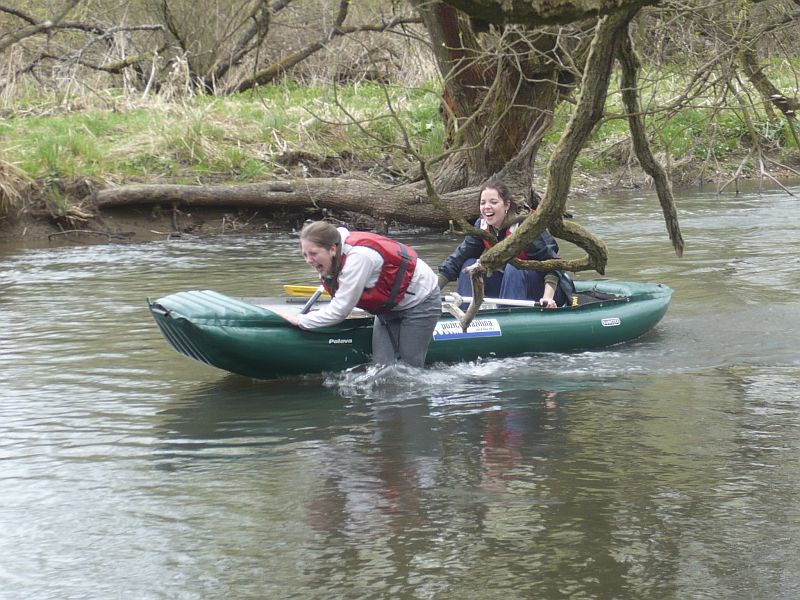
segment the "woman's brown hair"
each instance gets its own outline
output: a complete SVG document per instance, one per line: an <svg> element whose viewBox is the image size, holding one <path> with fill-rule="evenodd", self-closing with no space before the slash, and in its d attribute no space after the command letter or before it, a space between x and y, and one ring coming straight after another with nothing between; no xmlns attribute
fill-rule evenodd
<svg viewBox="0 0 800 600"><path fill-rule="evenodd" d="M513 194L506 184L497 179L491 179L484 184L480 189L479 195L487 189L492 189L496 191L501 199L511 207L515 207L515 202Z"/></svg>
<svg viewBox="0 0 800 600"><path fill-rule="evenodd" d="M329 222L323 221L315 221L305 224L300 233L300 241L304 240L327 249L336 246L337 250L332 266L330 276L326 277L327 283L334 292L338 285L338 276L341 264L342 246L341 236L337 228Z"/></svg>

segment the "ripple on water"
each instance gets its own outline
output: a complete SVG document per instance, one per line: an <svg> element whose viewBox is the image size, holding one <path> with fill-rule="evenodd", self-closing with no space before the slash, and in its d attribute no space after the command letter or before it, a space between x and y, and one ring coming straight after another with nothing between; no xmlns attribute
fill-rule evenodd
<svg viewBox="0 0 800 600"><path fill-rule="evenodd" d="M313 281L291 235L23 251L8 255L0 272L0 460L1 579L27 598L78 597L209 597L224 588L231 597L472 597L488 588L495 597L790 597L798 588L797 552L798 412L798 215L796 199L771 196L683 198L678 207L687 247L683 260L673 256L655 197L640 192L632 198L585 199L575 217L603 237L611 251L607 276L635 280L654 277L676 289L669 312L656 329L633 343L596 351L487 360L425 369L360 367L349 372L271 382L232 377L173 353L147 314L144 299L186 289L209 288L250 297L280 291L281 284ZM436 233L410 236L423 242L424 257L444 258L455 242Z"/></svg>

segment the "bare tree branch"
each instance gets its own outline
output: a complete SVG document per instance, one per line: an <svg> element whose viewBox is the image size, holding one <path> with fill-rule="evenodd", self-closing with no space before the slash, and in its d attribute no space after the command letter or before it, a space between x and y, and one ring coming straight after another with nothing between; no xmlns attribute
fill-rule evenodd
<svg viewBox="0 0 800 600"><path fill-rule="evenodd" d="M61 12L57 13L53 18L42 21L37 21L32 17L23 13L23 12L0 5L0 11L6 12L23 19L30 24L28 26L20 28L16 32L11 34L6 40L0 41L0 52L4 51L8 47L28 37L51 30L59 24L82 0L67 0Z"/></svg>
<svg viewBox="0 0 800 600"><path fill-rule="evenodd" d="M479 294L483 276L515 258L524 246L549 227L553 235L569 240L588 252L586 258L570 265L576 270L595 269L600 275L604 273L608 253L604 243L575 223L565 223L563 215L570 186L574 163L591 132L602 116L613 63L622 36L626 34L628 25L638 8L625 12L621 11L602 18L596 30L582 80L581 93L576 110L569 122L549 162L548 169L548 184L544 197L536 212L527 217L520 225L516 233L488 249L474 265L465 270L470 274L473 287L473 299L461 325L466 328L482 302L483 296ZM535 267L532 260L525 267Z"/></svg>
<svg viewBox="0 0 800 600"><path fill-rule="evenodd" d="M317 40L299 51L295 52L259 71L252 76L225 90L226 93L246 91L258 85L263 85L271 82L291 68L325 47L334 37L343 36L359 32L384 32L401 25L421 22L417 17L395 17L383 23L346 27L342 25L349 2L345 0L341 4L337 22Z"/></svg>
<svg viewBox="0 0 800 600"><path fill-rule="evenodd" d="M269 0L260 0L254 7L247 19L250 24L235 43L228 57L222 63L218 58L216 66L211 69L216 80L220 81L232 66L239 64L243 58L247 54L257 46L261 46L266 38L272 19L274 9L270 7ZM256 41L253 43L254 37Z"/></svg>

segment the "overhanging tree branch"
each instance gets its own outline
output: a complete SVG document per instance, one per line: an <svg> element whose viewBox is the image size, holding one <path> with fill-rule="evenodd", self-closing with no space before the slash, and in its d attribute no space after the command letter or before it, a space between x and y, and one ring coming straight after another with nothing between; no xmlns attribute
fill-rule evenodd
<svg viewBox="0 0 800 600"><path fill-rule="evenodd" d="M593 269L603 275L607 259L607 249L604 243L575 223L565 224L563 216L575 161L593 129L602 117L613 63L621 38L627 31L628 25L638 8L627 11L621 11L602 18L597 27L583 74L581 92L576 109L548 163L548 182L545 194L537 210L521 223L515 235L501 241L487 250L476 263L467 269L470 274L473 286L473 299L461 322L462 327L466 328L479 309L483 299L479 293L483 275L499 268L516 257L524 246L549 227L552 235L568 239L588 252L584 260L570 266L577 270Z"/></svg>
<svg viewBox="0 0 800 600"><path fill-rule="evenodd" d="M684 244L680 230L670 182L663 167L657 162L651 151L638 98L638 73L640 66L639 60L634 51L629 34L626 30L619 46L618 55L622 69L620 85L622 90L622 97L625 104L634 148L640 164L646 173L652 177L662 209L668 233L676 253L679 257L683 255Z"/></svg>

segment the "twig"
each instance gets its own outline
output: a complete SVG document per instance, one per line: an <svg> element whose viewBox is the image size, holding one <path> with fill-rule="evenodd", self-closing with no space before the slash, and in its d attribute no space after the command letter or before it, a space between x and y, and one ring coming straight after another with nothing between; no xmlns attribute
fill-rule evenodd
<svg viewBox="0 0 800 600"><path fill-rule="evenodd" d="M752 148L750 148L746 157L742 161L736 171L732 178L729 180L718 189L717 194L721 194L728 185L732 182L736 181L736 194L739 195L738 180L740 175L745 165L751 157L752 153Z"/></svg>
<svg viewBox="0 0 800 600"><path fill-rule="evenodd" d="M764 158L767 161L772 163L781 168L788 170L796 175L800 176L800 171L797 170L789 166L779 162L765 155Z"/></svg>
<svg viewBox="0 0 800 600"><path fill-rule="evenodd" d="M788 194L794 197L796 195L787 188L775 177L766 170L764 166L764 156L760 154L760 160L759 160L761 175L769 178L775 182L780 188Z"/></svg>
<svg viewBox="0 0 800 600"><path fill-rule="evenodd" d="M107 240L111 240L111 234L107 232L101 232L89 230L79 229L61 230L61 231L52 233L48 235L48 240L51 241L54 237L64 235L75 233L76 234L85 234L102 236L106 236Z"/></svg>

